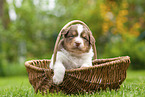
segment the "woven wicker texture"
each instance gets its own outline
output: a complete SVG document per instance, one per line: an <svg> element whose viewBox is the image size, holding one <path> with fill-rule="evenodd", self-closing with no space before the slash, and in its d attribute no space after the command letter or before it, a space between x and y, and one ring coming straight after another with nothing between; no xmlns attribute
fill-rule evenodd
<svg viewBox="0 0 145 97"><path fill-rule="evenodd" d="M49 66L50 60L37 60L27 61L25 64L29 76L29 80L33 87L34 87L36 94L38 91L38 90L44 93L48 90L50 91L48 92L52 92L56 91L57 92L61 90L62 91L69 94L72 93L78 93L91 92L98 91L101 89L105 90L108 86L109 89L118 89L126 77L126 71L130 63L130 57L126 56L125 57L121 57L105 59L99 59L93 60L93 65L95 66L90 67L74 69L70 70L66 70L65 76L62 84L58 85L58 86L53 84L52 80L53 74L53 70L49 69Z"/></svg>
<svg viewBox="0 0 145 97"><path fill-rule="evenodd" d="M130 57L126 56L125 57L121 57L105 59L97 59L97 53L95 43L95 41L92 45L94 53L94 55L93 66L91 67L80 68L68 70L65 71L65 74L63 82L59 85L57 85L53 84L52 78L53 76L53 69L52 71L49 67L50 60L33 60L25 62L25 66L27 70L29 76L29 80L35 90L36 94L39 91L43 92L41 93L46 93L47 91L52 92L57 91L55 92L62 91L69 94L72 93L79 93L90 92L99 91L100 89L104 90L108 87L110 89L118 89L126 77L126 71L130 63ZM78 20L74 20L66 24L61 30L57 38L54 49L54 58L53 63L55 63L57 54L58 45L61 38L61 32L74 23L79 23L85 26L88 30L90 35L92 35L92 33L88 26L83 22Z"/></svg>

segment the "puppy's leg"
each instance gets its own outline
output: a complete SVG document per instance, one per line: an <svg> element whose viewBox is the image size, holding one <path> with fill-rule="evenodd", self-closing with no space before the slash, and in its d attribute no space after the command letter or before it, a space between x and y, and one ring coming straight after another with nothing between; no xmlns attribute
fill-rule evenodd
<svg viewBox="0 0 145 97"><path fill-rule="evenodd" d="M53 69L53 54L51 60L51 61L49 65L49 68L52 69Z"/></svg>
<svg viewBox="0 0 145 97"><path fill-rule="evenodd" d="M64 76L65 72L65 68L62 63L63 62L56 62L54 66L54 70L53 83L58 85L58 84L62 83Z"/></svg>

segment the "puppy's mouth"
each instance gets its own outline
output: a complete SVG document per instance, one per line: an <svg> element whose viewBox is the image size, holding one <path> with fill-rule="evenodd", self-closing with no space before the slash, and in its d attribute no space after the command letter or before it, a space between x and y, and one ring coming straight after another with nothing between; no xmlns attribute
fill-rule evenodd
<svg viewBox="0 0 145 97"><path fill-rule="evenodd" d="M73 50L82 51L82 48L78 47L74 47L74 48L71 49Z"/></svg>
<svg viewBox="0 0 145 97"><path fill-rule="evenodd" d="M80 42L76 42L74 43L73 44L73 48L76 49L80 49L80 51L83 47L81 43Z"/></svg>
<svg viewBox="0 0 145 97"><path fill-rule="evenodd" d="M76 47L73 47L73 49L80 50L81 52L82 48L83 47L78 46L74 46Z"/></svg>
<svg viewBox="0 0 145 97"><path fill-rule="evenodd" d="M78 53L83 53L84 52L82 47L78 46L75 46L71 48L72 51Z"/></svg>
<svg viewBox="0 0 145 97"><path fill-rule="evenodd" d="M83 49L83 47L79 45L74 45L72 48L72 49L81 50Z"/></svg>

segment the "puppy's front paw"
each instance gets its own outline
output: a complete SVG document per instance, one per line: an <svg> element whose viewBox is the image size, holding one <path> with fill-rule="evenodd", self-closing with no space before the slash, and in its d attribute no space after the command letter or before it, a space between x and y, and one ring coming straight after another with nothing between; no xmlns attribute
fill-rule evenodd
<svg viewBox="0 0 145 97"><path fill-rule="evenodd" d="M57 85L58 85L63 82L63 78L58 77L54 76L53 77L53 83Z"/></svg>
<svg viewBox="0 0 145 97"><path fill-rule="evenodd" d="M87 65L89 64L84 64L80 67L82 68L83 67L88 67L93 66L91 64Z"/></svg>

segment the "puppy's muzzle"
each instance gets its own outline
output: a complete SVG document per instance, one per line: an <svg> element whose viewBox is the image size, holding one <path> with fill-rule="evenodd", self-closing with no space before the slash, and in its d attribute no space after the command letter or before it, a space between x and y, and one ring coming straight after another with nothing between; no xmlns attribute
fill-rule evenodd
<svg viewBox="0 0 145 97"><path fill-rule="evenodd" d="M75 46L78 47L79 47L81 43L79 42L75 42Z"/></svg>

